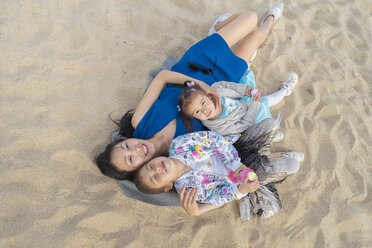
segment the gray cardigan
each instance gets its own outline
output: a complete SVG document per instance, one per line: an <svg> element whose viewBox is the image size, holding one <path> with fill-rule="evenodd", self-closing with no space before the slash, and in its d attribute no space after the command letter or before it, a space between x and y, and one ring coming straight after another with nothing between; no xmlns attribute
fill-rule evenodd
<svg viewBox="0 0 372 248"><path fill-rule="evenodd" d="M259 109L261 105L261 102L253 101L249 103L242 101L241 100L241 104L235 110L225 117L220 119L214 120L208 120L202 121L203 125L209 129L218 133L222 135L226 135L242 133L244 131L249 127L254 125L256 120ZM246 89L246 85L232 82L220 81L221 82L216 82L211 86L214 88L224 97L236 98L243 97Z"/></svg>

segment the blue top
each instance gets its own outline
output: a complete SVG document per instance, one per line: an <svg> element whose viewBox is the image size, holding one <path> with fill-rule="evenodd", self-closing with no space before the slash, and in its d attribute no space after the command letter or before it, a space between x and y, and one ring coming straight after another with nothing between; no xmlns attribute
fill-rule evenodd
<svg viewBox="0 0 372 248"><path fill-rule="evenodd" d="M246 61L236 56L231 50L223 38L216 33L200 41L191 47L184 55L179 62L172 67L171 71L178 72L202 81L211 86L215 81L227 81L238 82L248 67ZM187 133L187 130L179 115L177 107L178 103L178 97L183 88L177 88L171 87L164 88L159 97L153 105L143 117L137 126L132 137L142 139L148 139L163 129L172 120L177 119L177 126L174 138ZM204 66L208 68L212 69L215 63L217 57L217 60L214 71L207 76L200 71L194 72L189 69L188 62L193 62ZM204 129L201 122L193 119L194 131L200 131Z"/></svg>
<svg viewBox="0 0 372 248"><path fill-rule="evenodd" d="M234 98L221 96L221 104L223 107L223 109L221 115L216 119L221 119L225 117L234 111L240 104L243 98Z"/></svg>

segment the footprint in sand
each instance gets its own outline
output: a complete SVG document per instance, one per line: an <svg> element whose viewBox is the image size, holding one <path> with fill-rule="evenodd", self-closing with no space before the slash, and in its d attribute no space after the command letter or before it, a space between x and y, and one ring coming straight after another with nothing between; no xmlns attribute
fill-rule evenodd
<svg viewBox="0 0 372 248"><path fill-rule="evenodd" d="M327 12L327 13L321 10L320 10L315 13L314 18L316 20L318 20L331 26L335 28L336 28L340 27L340 23L339 18L340 17L328 14L331 12Z"/></svg>
<svg viewBox="0 0 372 248"><path fill-rule="evenodd" d="M361 65L365 65L367 61L368 57L368 56L365 52L355 49L348 39L345 38L343 32L339 32L339 33L329 38L326 42L326 47L330 49L335 52L345 52L356 64Z"/></svg>

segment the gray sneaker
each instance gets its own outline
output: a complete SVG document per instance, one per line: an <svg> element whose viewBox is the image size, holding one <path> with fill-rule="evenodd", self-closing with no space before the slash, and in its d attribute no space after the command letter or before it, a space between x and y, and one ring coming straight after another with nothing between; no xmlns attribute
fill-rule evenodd
<svg viewBox="0 0 372 248"><path fill-rule="evenodd" d="M273 139L272 142L279 142L283 140L284 139L284 135L283 132L280 131L279 130Z"/></svg>
<svg viewBox="0 0 372 248"><path fill-rule="evenodd" d="M297 85L298 81L298 77L297 73L293 72L291 72L288 76L288 77L281 85L280 89L284 88L287 92L286 96L289 96L292 92L295 86Z"/></svg>
<svg viewBox="0 0 372 248"><path fill-rule="evenodd" d="M302 162L304 159L304 154L301 152L282 152L279 154L285 157L290 157L295 159L299 162Z"/></svg>

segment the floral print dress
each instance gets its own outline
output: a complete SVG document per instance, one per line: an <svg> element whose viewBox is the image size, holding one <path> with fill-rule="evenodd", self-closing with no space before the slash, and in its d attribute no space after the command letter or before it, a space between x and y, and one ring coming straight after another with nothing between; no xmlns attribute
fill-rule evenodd
<svg viewBox="0 0 372 248"><path fill-rule="evenodd" d="M173 183L178 193L184 184L188 188L195 188L198 190L197 201L201 203L210 203L217 206L223 205L235 199L240 199L247 194L241 194L238 190L239 184L232 183L227 177L229 172L238 169L242 164L235 148L231 145L230 141L235 138L230 137L227 139L216 133L211 131L203 131L186 134L178 137L171 142L169 153L169 157L176 159L191 167L192 171L184 174Z"/></svg>

